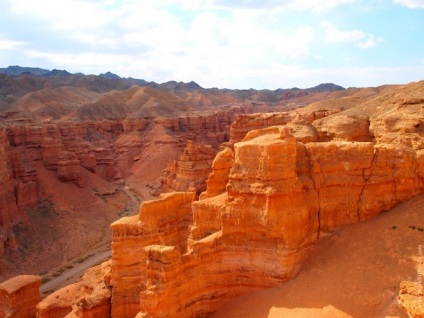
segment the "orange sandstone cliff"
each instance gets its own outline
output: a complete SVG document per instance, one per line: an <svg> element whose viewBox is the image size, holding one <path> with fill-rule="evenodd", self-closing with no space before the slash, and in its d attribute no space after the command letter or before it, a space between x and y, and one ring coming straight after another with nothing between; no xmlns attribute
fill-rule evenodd
<svg viewBox="0 0 424 318"><path fill-rule="evenodd" d="M141 262L137 271L112 265L113 293L126 287L125 281L117 277L137 281L138 289L126 290L125 297L112 298L112 312L121 317L131 317L137 312L134 301L140 292L139 317L187 317L211 313L233 297L253 290L277 285L292 277L298 272L309 249L321 233L331 231L339 227L368 219L421 192L420 179L416 172L417 159L413 150L400 146L386 144L376 145L370 142L312 142L305 144L296 140L288 128L278 126L249 132L242 142L234 143L234 159L225 193L192 203L193 222L187 244L175 244L160 235L162 227L156 228L157 238L141 245L135 254L144 254L143 258L130 256L128 251L115 248L116 243L135 239L134 227L149 221L149 215L140 210L140 217L132 221L127 219L114 224L113 253L112 264L122 264L124 257L129 265ZM186 234L187 228L168 227ZM378 196L378 201L369 199ZM159 208L155 213L163 213Z"/></svg>
<svg viewBox="0 0 424 318"><path fill-rule="evenodd" d="M161 192L184 191L193 191L199 194L206 190L206 180L211 171L212 162L215 156L215 152L212 146L203 144L195 145L192 141L188 141L186 148L183 151L178 160L173 162L165 169L161 179Z"/></svg>
<svg viewBox="0 0 424 318"><path fill-rule="evenodd" d="M112 317L186 317L206 315L215 311L232 298L247 292L280 284L294 276L300 269L310 249L321 234L331 232L340 227L369 219L423 192L423 179L422 130L410 113L423 122L419 101L404 111L405 99L398 96L421 90L422 83L415 83L365 105L332 112L328 117L306 118L300 111L296 114L242 115L233 126L229 148L224 148L213 163L207 189L199 201L181 200L182 193L169 194L158 201L145 202L141 207L139 216L124 219L113 224L112 289ZM378 134L377 123L387 119L389 109L395 114L390 119L391 129L401 132L397 138L388 140L386 134ZM337 134L327 133L337 118L347 118L349 124L337 128ZM257 130L246 129L285 123L285 126L273 126ZM218 174L226 184L216 182ZM322 121L332 116L336 119ZM177 237L183 241L171 239Z"/></svg>
<svg viewBox="0 0 424 318"><path fill-rule="evenodd" d="M284 283L300 271L318 238L343 226L371 219L396 205L424 192L424 151L422 123L424 119L423 109L424 83L414 83L369 101L346 100L353 105L346 107L335 104L312 105L297 111L269 114L241 115L232 126L229 143L225 144L212 163L206 190L196 202L196 192L178 192L162 194L159 200L142 202L138 215L122 218L112 224L111 301L111 317L200 317L210 314L238 295ZM77 308L70 300L66 300L69 312ZM405 294L417 294L410 287ZM177 120L172 127L182 129ZM49 301L55 306L54 296ZM39 305L39 315L44 309ZM108 295L98 299L110 299ZM161 130L150 130L154 134Z"/></svg>
<svg viewBox="0 0 424 318"><path fill-rule="evenodd" d="M0 284L0 317L9 318L33 318L36 312L35 307L41 299L39 290L41 278L37 276L27 275L21 275L15 277Z"/></svg>

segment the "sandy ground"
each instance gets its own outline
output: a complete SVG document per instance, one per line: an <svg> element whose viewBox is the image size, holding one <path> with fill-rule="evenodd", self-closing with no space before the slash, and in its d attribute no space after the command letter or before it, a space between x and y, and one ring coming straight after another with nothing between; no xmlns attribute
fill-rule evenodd
<svg viewBox="0 0 424 318"><path fill-rule="evenodd" d="M213 315L214 318L232 317L257 318L265 317L272 318L280 317L289 318L312 317L341 318L350 317L359 318L408 317L398 306L397 299L400 282L407 280L416 281L418 276L418 264L424 262L423 258L418 256L420 244L424 249L424 194L402 204L372 220L345 227L324 238L319 240L301 272L295 278L280 286L270 289L255 292L240 297L230 302Z"/></svg>

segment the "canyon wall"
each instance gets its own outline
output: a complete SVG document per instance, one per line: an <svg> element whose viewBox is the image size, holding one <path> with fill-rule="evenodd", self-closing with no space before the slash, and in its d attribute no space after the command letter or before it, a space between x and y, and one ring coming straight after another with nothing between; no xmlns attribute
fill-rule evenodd
<svg viewBox="0 0 424 318"><path fill-rule="evenodd" d="M235 296L258 289L277 285L289 279L298 272L306 255L320 234L332 231L342 226L369 219L422 192L422 172L423 158L414 150L405 146L381 143L346 141L318 142L301 142L292 135L289 127L275 126L249 132L242 141L234 144L234 161L229 173L226 188L219 186L191 204L191 211L183 209L188 221L192 217L186 228L180 227L181 238L189 234L186 242L168 240L162 233L164 226L157 227L155 240L148 240L156 230L150 228L147 236L137 227L149 222L150 215L141 211L138 218L122 220L112 226L114 232L113 245L112 275L116 278L112 288L118 293L125 288L125 296L112 301L113 314L117 317L133 317L139 296L139 317L180 317L201 316L213 312ZM209 183L213 184L214 175L218 172L219 162L231 162L231 148L225 148L218 156ZM137 264L137 270L132 271L120 264L123 255L132 255L126 262L130 264ZM151 206L157 208L155 214L163 215L168 208L152 201ZM135 289L126 289L126 282L118 276L134 282ZM118 308L130 308L125 312ZM223 190L218 195L216 188ZM169 215L181 214L175 211Z"/></svg>
<svg viewBox="0 0 424 318"><path fill-rule="evenodd" d="M41 277L29 275L21 275L15 277L0 284L0 317L9 318L31 318L35 316L37 303L42 299L39 290L41 281Z"/></svg>
<svg viewBox="0 0 424 318"><path fill-rule="evenodd" d="M1 129L0 132L0 258L4 253L4 249L14 245L14 240L13 227L19 220L17 201L15 191L15 185L12 173L8 166L8 160L6 150L8 146L8 142L5 129Z"/></svg>
<svg viewBox="0 0 424 318"><path fill-rule="evenodd" d="M183 191L196 192L197 195L206 190L206 180L211 171L212 162L215 156L215 152L212 146L203 144L196 145L193 141L188 141L187 145L178 159L170 164L168 166L164 171L161 178L161 192Z"/></svg>
<svg viewBox="0 0 424 318"><path fill-rule="evenodd" d="M162 194L160 199L153 201L146 201L141 204L139 215L124 218L115 222L111 225L112 233L112 274L111 283L113 287L112 300L112 317L134 317L139 310L140 303L139 296L140 292L145 289L146 273L146 263L149 259L145 247L153 244L172 245L176 246L181 250L185 250L189 233L188 227L192 222L192 215L190 205L194 199L195 193L182 192L170 194Z"/></svg>
<svg viewBox="0 0 424 318"><path fill-rule="evenodd" d="M55 172L58 179L64 182L71 182L82 188L91 186L84 181L85 169L103 179L113 181L130 176L132 166L138 161L147 161L152 160L143 152L150 152L154 148L169 143L178 148L191 140L200 144L207 141L211 146L203 145L189 148L181 160L179 172L175 172L176 179L171 176L165 177L165 188L176 190L185 190L192 188L199 193L205 190L205 180L210 171L210 167L214 154L214 149L218 148L221 142L228 140L230 125L239 113L253 111L249 105L234 105L226 107L219 107L213 111L172 118L128 118L121 120L112 120L76 122L50 122L43 124L34 124L14 122L5 123L0 133L0 257L6 248L16 245L13 228L16 224L27 221L25 211L35 206L48 195L42 192L37 164L41 162L45 168ZM152 174L158 179L165 165L157 164L153 168ZM189 170L197 166L197 174Z"/></svg>

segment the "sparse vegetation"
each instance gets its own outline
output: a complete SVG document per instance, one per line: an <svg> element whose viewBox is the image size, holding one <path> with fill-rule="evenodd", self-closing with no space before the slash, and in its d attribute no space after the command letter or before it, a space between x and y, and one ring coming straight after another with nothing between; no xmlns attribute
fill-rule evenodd
<svg viewBox="0 0 424 318"><path fill-rule="evenodd" d="M407 227L411 228L409 229L415 230L415 229L421 232L424 232L424 228L418 227L418 229L415 225L411 225Z"/></svg>
<svg viewBox="0 0 424 318"><path fill-rule="evenodd" d="M82 256L78 258L75 262L76 263L81 263L88 259L90 256L90 255L88 256Z"/></svg>
<svg viewBox="0 0 424 318"><path fill-rule="evenodd" d="M41 280L41 284L44 284L50 281L51 279L51 278L47 276L43 276Z"/></svg>
<svg viewBox="0 0 424 318"><path fill-rule="evenodd" d="M50 290L43 293L45 295L49 295L53 293L54 291L55 290Z"/></svg>

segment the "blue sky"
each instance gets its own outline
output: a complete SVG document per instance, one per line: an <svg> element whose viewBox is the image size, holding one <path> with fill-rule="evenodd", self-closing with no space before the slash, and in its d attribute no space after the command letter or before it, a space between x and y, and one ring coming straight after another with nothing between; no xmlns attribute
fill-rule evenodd
<svg viewBox="0 0 424 318"><path fill-rule="evenodd" d="M361 87L424 80L424 0L228 0L37 0L0 0L0 67L15 65L62 69L89 74L97 74L110 71L119 75L160 82L171 80L184 81L195 81L204 87L272 89L294 87L304 88L327 82L331 82L347 87Z"/></svg>

